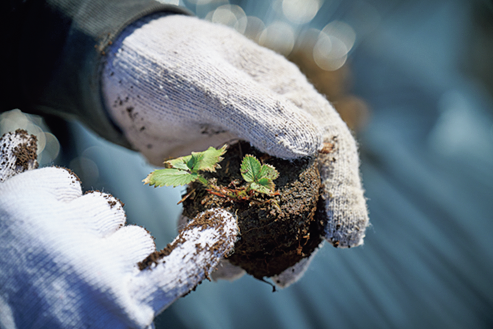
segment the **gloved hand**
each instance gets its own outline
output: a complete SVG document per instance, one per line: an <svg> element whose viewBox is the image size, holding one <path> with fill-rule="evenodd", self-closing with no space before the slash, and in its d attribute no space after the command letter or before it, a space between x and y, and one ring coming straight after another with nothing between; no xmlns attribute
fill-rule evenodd
<svg viewBox="0 0 493 329"><path fill-rule="evenodd" d="M161 252L156 253L153 239L146 230L137 226L125 226L125 214L121 203L109 194L95 192L82 195L78 178L68 170L55 167L19 172L36 166L32 156L32 144L24 131L4 135L0 142L0 328L143 328L151 326L154 316L197 285L217 266L219 259L232 249L237 236L237 225L235 219L227 212L220 210L212 210L202 213L183 230L174 242Z"/></svg>
<svg viewBox="0 0 493 329"><path fill-rule="evenodd" d="M356 143L346 125L328 101L320 95L294 65L281 56L252 42L228 27L213 24L192 17L176 15L164 16L154 15L138 21L124 31L111 46L102 77L104 98L110 114L132 144L154 164L161 164L164 158L178 156L204 150L209 146L219 146L233 139L244 139L262 151L281 158L289 159L304 156L317 156L324 189L322 196L326 215L325 238L336 247L353 247L362 244L368 222L367 209L359 174L359 164Z"/></svg>

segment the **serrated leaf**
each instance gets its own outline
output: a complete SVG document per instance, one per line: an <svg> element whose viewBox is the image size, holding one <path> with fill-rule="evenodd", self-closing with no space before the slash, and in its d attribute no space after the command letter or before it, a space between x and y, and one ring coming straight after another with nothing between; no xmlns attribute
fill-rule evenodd
<svg viewBox="0 0 493 329"><path fill-rule="evenodd" d="M275 189L275 185L271 179L266 177L262 177L264 178L259 179L257 183L262 186L266 187L267 188L271 191L273 191Z"/></svg>
<svg viewBox="0 0 493 329"><path fill-rule="evenodd" d="M271 194L272 191L275 187L274 183L269 179L267 178L263 178L256 182L252 182L250 185L250 189L254 190L261 193L267 194Z"/></svg>
<svg viewBox="0 0 493 329"><path fill-rule="evenodd" d="M197 173L190 173L181 169L169 168L162 169L156 170L150 174L143 180L144 184L148 184L151 186L159 187L164 186L172 186L174 187L188 184L196 180L200 177Z"/></svg>
<svg viewBox="0 0 493 329"><path fill-rule="evenodd" d="M217 164L224 158L220 157L226 152L226 145L219 149L215 149L214 147L209 147L206 151L200 152L192 152L192 157L197 157L197 162L194 166L194 171L207 171L214 172L219 165Z"/></svg>
<svg viewBox="0 0 493 329"><path fill-rule="evenodd" d="M266 177L262 177L264 178L259 179L257 183L260 185L264 186L272 190L275 188L275 185L271 179Z"/></svg>
<svg viewBox="0 0 493 329"><path fill-rule="evenodd" d="M188 168L189 168L192 173L197 173L200 169L200 164L202 160L203 156L203 153L201 152L192 152L192 154L189 159L187 163Z"/></svg>
<svg viewBox="0 0 493 329"><path fill-rule="evenodd" d="M259 175L260 178L265 178L263 177L273 180L277 179L279 175L279 173L275 168L274 166L267 164L263 164Z"/></svg>
<svg viewBox="0 0 493 329"><path fill-rule="evenodd" d="M201 152L194 152L190 155L185 156L170 160L164 162L166 168L173 168L180 169L188 171L192 173L196 173L199 171L208 171L213 172L219 167L218 163L224 158L220 157L226 152L226 144L222 148L218 149L211 147L205 151Z"/></svg>
<svg viewBox="0 0 493 329"><path fill-rule="evenodd" d="M168 168L173 168L185 170L190 170L190 168L188 166L188 162L190 161L191 155L187 155L189 156L180 157L166 161L164 163L165 167Z"/></svg>
<svg viewBox="0 0 493 329"><path fill-rule="evenodd" d="M250 155L245 155L245 156L242 161L241 168L240 167L241 174L244 180L250 183L255 182L258 178L261 169L261 165L260 161L255 158L254 156Z"/></svg>

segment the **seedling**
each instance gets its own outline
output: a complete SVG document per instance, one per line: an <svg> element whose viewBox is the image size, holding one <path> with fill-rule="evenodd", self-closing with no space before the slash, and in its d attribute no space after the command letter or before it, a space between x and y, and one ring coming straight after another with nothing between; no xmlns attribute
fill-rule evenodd
<svg viewBox="0 0 493 329"><path fill-rule="evenodd" d="M190 155L170 160L164 162L165 168L156 170L147 176L143 181L146 184L157 187L166 186L177 186L189 184L195 181L198 181L203 184L209 193L236 201L241 201L252 200L256 193L260 193L272 196L280 194L275 189L275 185L273 182L279 175L278 171L271 165L267 164L261 164L259 160L251 155L246 155L242 161L240 171L243 178L246 182L245 186L237 187L238 182L234 181L230 183L227 187L216 185L216 179L207 179L199 173L204 171L213 172L220 168L219 163L222 159L222 155L226 152L226 145L219 149L211 147L207 150L202 152L194 152ZM193 191L185 196L179 203L183 202Z"/></svg>
<svg viewBox="0 0 493 329"><path fill-rule="evenodd" d="M185 185L197 180L198 180L207 187L209 183L204 177L199 174L200 171L205 171L214 172L219 167L218 163L222 160L221 156L226 152L226 146L224 146L218 150L212 147L203 152L194 152L190 155L169 160L164 162L165 169L156 170L147 176L143 181L146 184L157 187L166 186L175 186Z"/></svg>

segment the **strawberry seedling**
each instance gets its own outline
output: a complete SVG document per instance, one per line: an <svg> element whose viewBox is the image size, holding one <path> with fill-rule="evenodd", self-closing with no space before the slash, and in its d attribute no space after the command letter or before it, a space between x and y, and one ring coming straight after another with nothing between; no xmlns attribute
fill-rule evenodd
<svg viewBox="0 0 493 329"><path fill-rule="evenodd" d="M203 171L214 172L220 167L218 163L222 160L222 156L226 151L226 146L219 149L211 147L207 150L202 152L194 152L190 155L170 160L164 162L165 168L156 170L147 176L143 181L146 184L157 187L166 186L177 186L189 184L195 181L198 181L203 184L209 193L236 201L244 201L253 199L255 193L262 193L270 196L279 195L275 190L275 185L273 182L279 175L278 171L271 165L267 164L261 164L259 160L252 155L246 155L242 161L240 171L243 178L246 182L245 186L236 187L237 182L233 182L227 187L216 185L214 179L207 179L199 173ZM180 202L184 201L191 193L188 193Z"/></svg>
<svg viewBox="0 0 493 329"><path fill-rule="evenodd" d="M241 267L256 278L269 277L279 274L308 256L319 246L324 229L322 219L318 217L317 206L319 199L321 182L316 159L307 157L294 160L285 160L266 155L253 147L247 142L240 142L229 146L220 167L214 173L202 172L210 182L210 187L205 186L197 180L189 184L187 191L190 195L183 202L182 218L193 219L199 214L209 209L220 208L234 214L237 219L241 237L235 244L235 252L227 258L231 264ZM253 188L266 192L262 193Z"/></svg>

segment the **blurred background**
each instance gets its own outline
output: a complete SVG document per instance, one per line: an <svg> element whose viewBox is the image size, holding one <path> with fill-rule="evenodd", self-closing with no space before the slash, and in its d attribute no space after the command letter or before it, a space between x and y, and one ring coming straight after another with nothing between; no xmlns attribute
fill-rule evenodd
<svg viewBox="0 0 493 329"><path fill-rule="evenodd" d="M231 27L258 43L279 52L298 65L320 92L327 96L353 131L359 143L362 173L371 220L364 246L347 250L335 249L327 245L319 251L304 277L291 287L272 294L269 286L246 275L237 281L204 282L194 292L179 300L157 318L156 328L493 328L493 109L493 3L486 0L278 0L249 1L205 0L163 1L185 6L201 18ZM113 194L124 202L129 222L146 227L155 237L159 249L175 238L181 190L143 186L141 181L152 169L141 156L100 139L79 124L48 117L43 119L14 110L0 115L0 133L22 128L38 136L41 165L57 164L70 167L80 176L85 190L99 189Z"/></svg>

